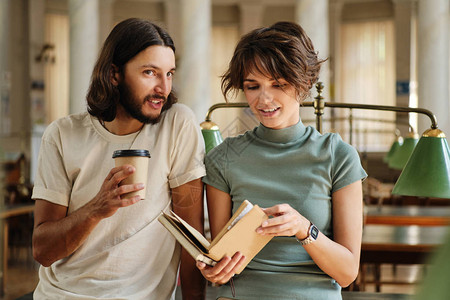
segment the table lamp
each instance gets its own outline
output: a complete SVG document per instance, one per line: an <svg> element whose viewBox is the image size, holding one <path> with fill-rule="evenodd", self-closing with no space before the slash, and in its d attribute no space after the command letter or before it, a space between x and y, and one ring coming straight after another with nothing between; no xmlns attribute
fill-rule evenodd
<svg viewBox="0 0 450 300"><path fill-rule="evenodd" d="M400 134L400 132L397 128L395 132L396 137L389 150L385 156L383 157L383 161L386 163L388 163L390 159L395 152L403 143L403 139Z"/></svg>
<svg viewBox="0 0 450 300"><path fill-rule="evenodd" d="M418 142L419 138L418 133L410 132L403 140L403 142L391 155L387 162L389 167L394 169L401 170L403 169L412 153L415 147Z"/></svg>
<svg viewBox="0 0 450 300"><path fill-rule="evenodd" d="M322 133L322 117L325 107L354 109L377 110L411 113L411 112L425 114L431 119L431 128L425 131L418 142L411 137L408 148L413 148L412 154L407 154L409 158L405 159L405 163L402 172L397 181L393 189L392 194L424 197L450 198L450 150L444 133L438 129L437 121L435 116L431 111L421 108L391 106L330 102L325 102L321 95L324 85L320 82L316 84L318 94L312 102L303 102L300 106L309 107L314 107L316 116L316 129ZM238 102L240 103L222 103L211 106L204 121L201 126L205 137L205 144L208 152L212 147L221 143L222 139L218 126L211 125L211 115L212 111L218 108L239 107L248 107L247 103ZM403 145L407 142L405 137Z"/></svg>

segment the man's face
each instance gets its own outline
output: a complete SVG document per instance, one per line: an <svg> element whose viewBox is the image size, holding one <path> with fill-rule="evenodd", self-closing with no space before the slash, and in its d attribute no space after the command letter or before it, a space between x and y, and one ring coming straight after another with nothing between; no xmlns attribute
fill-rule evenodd
<svg viewBox="0 0 450 300"><path fill-rule="evenodd" d="M170 47L155 45L147 48L139 53L125 64L122 76L118 85L120 93L120 103L128 114L132 117L143 123L156 123L159 121L161 112L163 105L167 102L167 98L172 88L172 77L175 71L175 56L173 51Z"/></svg>

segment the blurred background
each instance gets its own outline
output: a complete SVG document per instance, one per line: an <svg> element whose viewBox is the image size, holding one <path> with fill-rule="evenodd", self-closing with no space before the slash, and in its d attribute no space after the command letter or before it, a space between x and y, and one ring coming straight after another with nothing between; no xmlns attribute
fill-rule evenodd
<svg viewBox="0 0 450 300"><path fill-rule="evenodd" d="M114 25L130 16L148 19L167 29L175 42L177 65L174 86L180 102L189 106L195 113L199 124L203 121L210 105L224 102L220 87L220 77L225 70L240 36L257 27L269 26L278 21L295 21L304 28L312 40L320 58L328 58L322 68L320 80L324 83L323 95L325 102L338 102L427 108L434 113L443 132L450 134L449 69L449 29L450 3L446 0L0 0L0 154L1 168L0 208L3 227L1 231L1 299L12 299L33 289L37 281L37 266L31 256L31 238L33 219L33 203L30 198L36 167L41 136L47 125L58 118L86 110L86 94L93 66L104 40ZM368 216L379 214L378 221L367 217L380 226L390 226L385 233L406 225L407 232L418 232L416 227L447 226L450 216L448 199L424 197L398 197L390 193L403 167L391 167L386 157L395 142L419 134L431 125L428 117L414 113L400 113L381 111L326 108L323 117L323 131L338 133L358 150L369 177L365 184L365 200ZM363 278L359 277L353 289L375 292L413 294L423 275L426 264L425 255L415 260L396 263L391 261L362 264ZM240 134L258 124L247 107L216 110L211 117L219 126L224 137ZM316 126L313 107L301 108L301 118L306 125ZM413 215L416 220L394 225L401 215ZM442 241L438 238L425 253L431 252ZM318 92L313 87L309 101L313 101ZM423 218L428 217L425 223L417 224L417 218ZM241 94L234 101L246 101Z"/></svg>

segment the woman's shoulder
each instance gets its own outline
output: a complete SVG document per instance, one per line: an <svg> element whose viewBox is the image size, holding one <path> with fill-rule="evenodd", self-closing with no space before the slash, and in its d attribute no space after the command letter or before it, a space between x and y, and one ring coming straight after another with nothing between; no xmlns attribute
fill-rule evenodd
<svg viewBox="0 0 450 300"><path fill-rule="evenodd" d="M227 137L224 139L222 143L218 145L209 152L208 155L213 155L215 156L220 154L227 157L229 153L233 153L238 154L245 150L251 143L253 139L253 134L251 130L235 136Z"/></svg>
<svg viewBox="0 0 450 300"><path fill-rule="evenodd" d="M320 133L313 128L309 130L309 140L314 143L318 147L326 147L333 151L344 151L349 152L356 151L354 147L345 141L343 139L339 133L328 132L326 133Z"/></svg>

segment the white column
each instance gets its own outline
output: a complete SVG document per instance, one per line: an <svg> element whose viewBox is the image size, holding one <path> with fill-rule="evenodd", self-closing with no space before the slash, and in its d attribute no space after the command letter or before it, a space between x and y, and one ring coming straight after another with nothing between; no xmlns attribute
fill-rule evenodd
<svg viewBox="0 0 450 300"><path fill-rule="evenodd" d="M449 83L449 0L419 0L418 5L418 101L419 107L425 108L430 110L436 115L440 129L447 135L447 140L449 140L450 134L450 128ZM419 117L419 134L430 127L430 120L426 117Z"/></svg>
<svg viewBox="0 0 450 300"><path fill-rule="evenodd" d="M181 60L176 77L177 89L179 97L179 101L189 106L194 112L199 123L204 120L207 110L212 103L210 95L210 47L211 21L211 0L191 0L189 1L181 1L180 5L181 9L181 33L182 47Z"/></svg>
<svg viewBox="0 0 450 300"><path fill-rule="evenodd" d="M412 43L411 35L412 29L412 20L413 4L411 0L394 0L395 41L396 73L396 105L401 106L409 106L410 102L410 88L412 79L411 76L411 50L414 46ZM397 127L401 132L403 136L407 136L409 129L409 115L404 113L397 113Z"/></svg>
<svg viewBox="0 0 450 300"><path fill-rule="evenodd" d="M181 35L182 26L181 25L181 4L182 0L165 0L164 4L165 6L165 28L168 32L174 42L176 49L176 58L180 57L180 56L183 51L183 45Z"/></svg>
<svg viewBox="0 0 450 300"><path fill-rule="evenodd" d="M69 99L70 105L69 111L71 114L86 111L86 94L88 89L93 68L98 55L99 25L99 17L98 0L69 0L70 37L70 95Z"/></svg>
<svg viewBox="0 0 450 300"><path fill-rule="evenodd" d="M319 60L329 58L330 53L329 48L329 7L328 0L296 0L296 22L301 25L311 40L314 46L314 48L318 53ZM324 88L322 95L326 101L330 101L330 60L329 60L322 64L320 74L319 81L323 82ZM301 112L301 118L309 118L315 114L302 107ZM318 94L314 86L311 91L311 96L314 97Z"/></svg>

